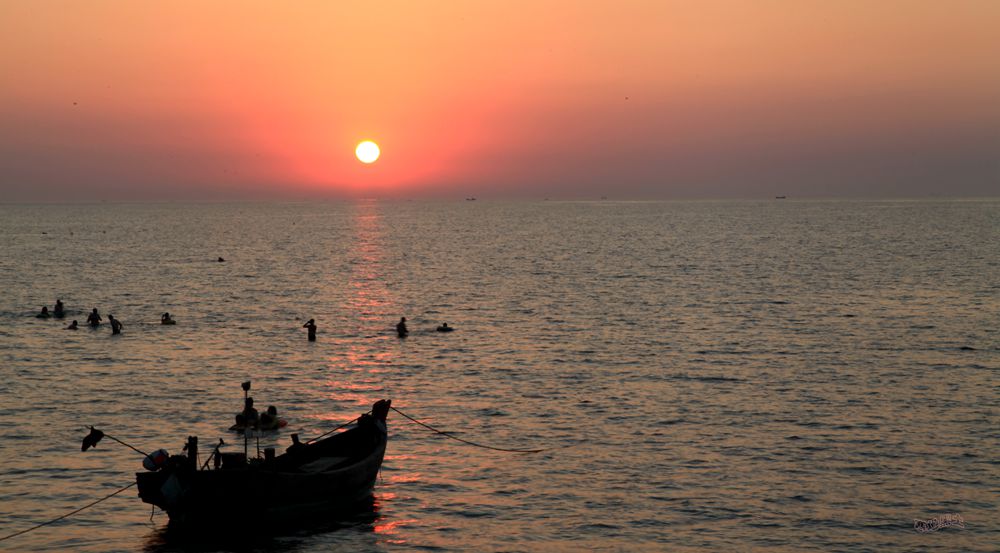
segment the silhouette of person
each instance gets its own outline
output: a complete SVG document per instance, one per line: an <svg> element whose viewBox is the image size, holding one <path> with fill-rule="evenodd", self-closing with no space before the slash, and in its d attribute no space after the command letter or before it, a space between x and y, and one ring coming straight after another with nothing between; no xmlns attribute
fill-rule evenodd
<svg viewBox="0 0 1000 553"><path fill-rule="evenodd" d="M51 315L48 310L47 306L42 306L41 311L41 312L36 315L36 318L49 318Z"/></svg>
<svg viewBox="0 0 1000 553"><path fill-rule="evenodd" d="M58 318L62 318L65 316L64 305L61 301L61 299L57 299L54 308L54 316Z"/></svg>
<svg viewBox="0 0 1000 553"><path fill-rule="evenodd" d="M254 402L252 397L247 397L245 400L245 406L243 411L236 415L236 424L244 428L258 428L260 420L257 410L253 406Z"/></svg>
<svg viewBox="0 0 1000 553"><path fill-rule="evenodd" d="M78 328L78 324L77 320L73 320L70 325L67 326L66 329L71 330L77 330Z"/></svg>
<svg viewBox="0 0 1000 553"><path fill-rule="evenodd" d="M87 319L87 323L92 327L96 327L100 325L102 320L98 312L98 310L95 306L90 314Z"/></svg>
<svg viewBox="0 0 1000 553"><path fill-rule="evenodd" d="M396 326L396 330L399 338L405 338L408 334L408 330L406 324L406 317L401 317L400 322Z"/></svg>
<svg viewBox="0 0 1000 553"><path fill-rule="evenodd" d="M308 341L316 341L316 333L317 327L314 321L314 319L310 319L307 323L302 326L308 329Z"/></svg>
<svg viewBox="0 0 1000 553"><path fill-rule="evenodd" d="M290 435L292 440L292 445L285 449L288 454L293 454L301 450L307 446L300 442L298 433L294 433Z"/></svg>
<svg viewBox="0 0 1000 553"><path fill-rule="evenodd" d="M121 334L121 332L123 325L119 320L114 318L113 315L109 314L108 318L111 325L112 331L112 335L117 335Z"/></svg>
<svg viewBox="0 0 1000 553"><path fill-rule="evenodd" d="M277 415L277 410L275 406L272 405L267 408L266 412L260 415L260 426L264 429L273 429L278 428L279 422Z"/></svg>
<svg viewBox="0 0 1000 553"><path fill-rule="evenodd" d="M175 322L170 316L169 312L166 312L162 314L161 319L161 324L166 325L176 324L175 323Z"/></svg>
<svg viewBox="0 0 1000 553"><path fill-rule="evenodd" d="M439 326L435 329L439 332L450 332L454 330L453 328L448 326L448 322L447 324L446 322Z"/></svg>

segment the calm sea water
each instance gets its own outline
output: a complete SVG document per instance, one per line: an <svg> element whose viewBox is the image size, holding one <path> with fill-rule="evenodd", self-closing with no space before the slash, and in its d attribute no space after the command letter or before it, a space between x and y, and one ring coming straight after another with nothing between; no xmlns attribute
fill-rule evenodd
<svg viewBox="0 0 1000 553"><path fill-rule="evenodd" d="M286 431L260 444L285 446L291 431L312 437L361 413L375 400L389 397L400 410L459 436L496 447L556 447L541 454L510 454L471 447L437 436L391 413L389 450L377 488L375 512L319 528L245 540L178 543L164 532L167 520L128 491L57 524L0 543L10 551L415 551L996 551L1000 531L1000 201L792 201L622 203L376 202L303 204L0 206L0 536L54 518L130 483L140 466L140 456L108 440L85 454L78 447L89 423L141 448L178 451L191 433L208 445L222 436L236 451L239 438L225 431L242 402L241 380L252 379L258 405L275 404L290 423ZM109 328L62 330L71 318L82 322L93 306L124 321L124 335L112 338ZM968 527L919 535L912 522L950 513L962 515ZM64 321L35 319L34 313L61 297L71 315ZM309 344L301 325L311 317L319 324L319 341ZM406 315L412 335L399 341L392 325ZM175 315L176 327L157 325L163 310ZM432 331L445 320L458 330L448 335Z"/></svg>

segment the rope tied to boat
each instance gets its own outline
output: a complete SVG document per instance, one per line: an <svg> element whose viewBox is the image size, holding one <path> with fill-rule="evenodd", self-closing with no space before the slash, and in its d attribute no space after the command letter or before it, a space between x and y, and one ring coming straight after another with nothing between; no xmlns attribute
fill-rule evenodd
<svg viewBox="0 0 1000 553"><path fill-rule="evenodd" d="M310 439L303 443L310 444L315 442L327 436L360 420L360 416L356 418L341 425L326 432L315 438ZM370 411L367 413L365 414L370 414Z"/></svg>
<svg viewBox="0 0 1000 553"><path fill-rule="evenodd" d="M448 432L442 431L412 417L395 408L390 406L389 408L394 411L413 422L443 436L453 439L466 444L481 448L505 452L520 453L538 453L555 448L523 449L501 448L477 443L455 436Z"/></svg>
<svg viewBox="0 0 1000 553"><path fill-rule="evenodd" d="M48 521L41 523L29 528L1 537L0 542L4 541L11 538L22 535L37 529L54 523L69 517L98 504L117 495L126 490L136 485L138 482L133 482L125 486L110 494L77 509Z"/></svg>
<svg viewBox="0 0 1000 553"><path fill-rule="evenodd" d="M84 438L82 445L82 451L86 451L91 448L96 446L99 441L103 438L106 437L116 442L129 448L145 457L150 455L131 445L92 426L89 426L90 433Z"/></svg>

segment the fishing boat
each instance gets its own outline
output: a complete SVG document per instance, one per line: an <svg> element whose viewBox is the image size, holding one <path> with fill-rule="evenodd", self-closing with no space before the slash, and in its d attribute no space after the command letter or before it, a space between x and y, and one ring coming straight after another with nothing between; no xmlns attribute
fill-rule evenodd
<svg viewBox="0 0 1000 553"><path fill-rule="evenodd" d="M184 455L148 457L144 465L150 471L137 473L139 496L143 502L154 505L167 512L172 526L239 526L247 528L269 527L323 514L346 513L371 500L375 480L380 470L387 443L386 419L391 403L388 399L374 403L371 412L361 415L355 423L342 432L308 442L299 442L297 435L292 435L293 443L282 455L276 455L273 448L265 448L263 457L248 459L246 452L221 453L217 445L203 465L199 466L197 437L189 437Z"/></svg>

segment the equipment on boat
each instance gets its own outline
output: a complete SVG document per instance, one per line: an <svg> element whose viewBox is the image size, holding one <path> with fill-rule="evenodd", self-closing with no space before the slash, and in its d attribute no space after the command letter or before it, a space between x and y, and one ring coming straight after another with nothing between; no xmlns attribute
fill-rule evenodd
<svg viewBox="0 0 1000 553"><path fill-rule="evenodd" d="M160 449L148 455L143 459L143 467L150 471L155 471L162 467L170 458L169 453L164 449Z"/></svg>

